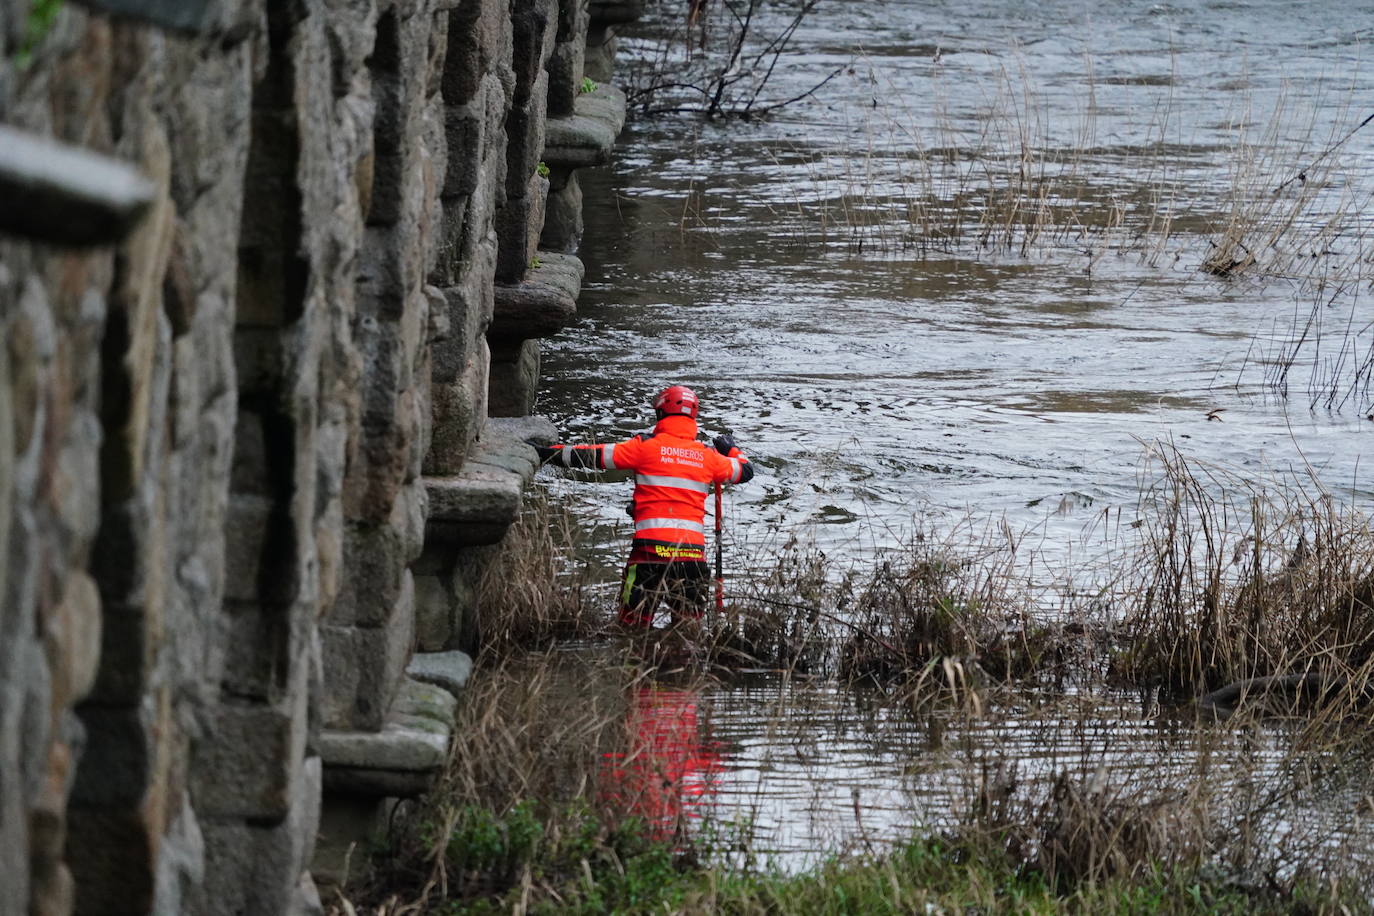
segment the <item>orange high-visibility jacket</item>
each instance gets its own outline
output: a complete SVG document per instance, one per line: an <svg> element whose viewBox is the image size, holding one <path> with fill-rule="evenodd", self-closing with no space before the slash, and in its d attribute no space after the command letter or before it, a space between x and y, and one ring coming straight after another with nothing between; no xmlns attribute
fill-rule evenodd
<svg viewBox="0 0 1374 916"><path fill-rule="evenodd" d="M633 438L616 444L564 446L555 460L567 467L600 470L631 470L636 472L632 511L635 529L630 563L705 559L705 500L714 483L745 482L754 475L747 458L735 447L727 457L697 439L697 423L688 416L670 415L659 421L650 436Z"/></svg>

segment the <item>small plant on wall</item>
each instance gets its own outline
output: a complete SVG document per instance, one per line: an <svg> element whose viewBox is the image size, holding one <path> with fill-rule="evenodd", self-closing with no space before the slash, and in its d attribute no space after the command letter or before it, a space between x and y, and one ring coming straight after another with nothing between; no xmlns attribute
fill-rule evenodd
<svg viewBox="0 0 1374 916"><path fill-rule="evenodd" d="M63 4L63 0L33 0L29 7L22 41L14 56L14 63L21 69L29 67L34 51L50 31Z"/></svg>

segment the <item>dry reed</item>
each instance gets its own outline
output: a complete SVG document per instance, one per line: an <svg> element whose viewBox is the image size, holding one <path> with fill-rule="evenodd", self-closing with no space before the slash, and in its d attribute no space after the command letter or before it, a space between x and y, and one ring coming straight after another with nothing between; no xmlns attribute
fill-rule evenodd
<svg viewBox="0 0 1374 916"><path fill-rule="evenodd" d="M545 645L554 640L590 635L602 627L602 618L584 593L586 571L577 554L583 535L573 512L549 499L544 491L532 487L527 493L521 515L499 546L487 549L476 559L484 565L475 590L479 649L484 653L506 653L513 649Z"/></svg>
<svg viewBox="0 0 1374 916"><path fill-rule="evenodd" d="M1160 444L1153 451L1155 477L1144 487L1140 510L1143 539L1105 598L1122 617L1125 640L1113 658L1111 677L1130 684L1156 686L1175 696L1190 697L1255 676L1316 672L1331 683L1352 684L1350 696L1362 695L1374 650L1374 536L1367 518L1320 493L1313 495L1295 487L1284 490L1260 489L1254 483L1186 458L1170 445Z"/></svg>

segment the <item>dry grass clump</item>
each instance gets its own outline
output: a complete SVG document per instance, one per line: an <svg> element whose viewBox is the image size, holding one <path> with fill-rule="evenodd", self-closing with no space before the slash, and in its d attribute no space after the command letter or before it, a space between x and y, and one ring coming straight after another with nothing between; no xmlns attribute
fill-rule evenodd
<svg viewBox="0 0 1374 916"><path fill-rule="evenodd" d="M1157 475L1144 491L1141 508L1142 548L1109 591L1109 601L1124 617L1125 642L1112 659L1110 674L1117 682L1157 687L1172 695L1193 697L1237 681L1259 676L1316 673L1327 683L1349 686L1330 695L1362 696L1374 650L1374 533L1367 518L1322 494L1312 495L1296 489L1275 492L1185 458L1170 446L1159 446L1153 453Z"/></svg>
<svg viewBox="0 0 1374 916"><path fill-rule="evenodd" d="M1284 90L1255 137L1249 107L1236 116L1233 144L1226 161L1229 184L1222 208L1208 240L1209 249L1200 266L1205 272L1225 277L1256 271L1272 276L1330 277L1327 268L1334 248L1355 244L1344 263L1354 269L1363 259L1366 235L1358 204L1334 154L1355 131L1340 137L1334 124L1325 138L1317 137L1316 109L1307 103L1295 110L1292 97Z"/></svg>
<svg viewBox="0 0 1374 916"><path fill-rule="evenodd" d="M600 803L608 755L626 750L628 701L636 675L593 663L580 656L555 654L489 659L464 692L454 733L459 737L439 786L421 800L403 803L392 818L391 835L373 862L377 885L347 889L355 901L373 900L379 914L434 913L446 901L493 900L529 881L533 866L577 870L582 858L596 859L639 839L625 811Z"/></svg>
<svg viewBox="0 0 1374 916"><path fill-rule="evenodd" d="M1164 874L1190 875L1211 893L1230 891L1291 899L1301 885L1327 890L1330 901L1360 901L1357 911L1368 912L1369 875L1366 846L1358 825L1343 819L1347 801L1368 789L1368 740L1342 747L1314 749L1290 744L1283 750L1265 741L1230 741L1199 732L1193 758L1123 764L1119 748L1088 752L1078 766L1036 779L1020 777L1017 761L984 761L969 781L969 805L954 835L968 846L1006 856L1020 871L1038 874L1062 894L1124 882L1140 888ZM1149 748L1134 748L1132 755L1150 754Z"/></svg>
<svg viewBox="0 0 1374 916"><path fill-rule="evenodd" d="M985 769L977 781L964 835L997 846L1015 861L1044 875L1052 885L1063 887L1119 879L1137 879L1159 868L1195 870L1206 860L1209 850L1207 807L1194 786L1180 786L1164 795L1152 795L1108 778L1103 771L1083 779L1062 771L1051 778L1048 785L1026 786L1016 778L1014 763L1009 769Z"/></svg>
<svg viewBox="0 0 1374 916"><path fill-rule="evenodd" d="M1100 650L1110 635L1107 628L1082 621L1038 620L1032 610L1044 611L1039 597L1018 566L1017 537L1003 524L975 534L962 524L943 536L919 531L901 548L867 564L842 566L813 544L795 535L729 597L723 614L709 613L697 654L721 674L731 670L764 668L793 675L839 678L848 683L907 687L907 692L950 691L959 694L993 684L1091 682L1101 669Z"/></svg>
<svg viewBox="0 0 1374 916"><path fill-rule="evenodd" d="M521 515L500 544L486 550L479 559L486 564L476 587L478 643L482 652L501 653L548 644L551 640L589 635L600 629L604 618L584 594L587 574L576 553L584 535L572 511L550 500L545 491L532 487L527 492Z"/></svg>
<svg viewBox="0 0 1374 916"><path fill-rule="evenodd" d="M722 668L749 668L761 666L793 673L823 675L833 671L833 631L843 620L835 613L848 605L854 585L849 574L836 569L834 561L813 543L794 535L747 579L731 583L739 592L727 596L724 614L709 614L706 632L707 657Z"/></svg>
<svg viewBox="0 0 1374 916"><path fill-rule="evenodd" d="M884 560L852 606L852 626L838 647L840 673L851 681L922 683L937 674L934 683L948 682L952 686L969 678L1001 682L1063 680L1090 667L1083 657L1084 625L1039 622L1030 614L1038 602L1029 584L1019 577L1016 539L1004 525L989 529L973 542L920 534L897 556Z"/></svg>

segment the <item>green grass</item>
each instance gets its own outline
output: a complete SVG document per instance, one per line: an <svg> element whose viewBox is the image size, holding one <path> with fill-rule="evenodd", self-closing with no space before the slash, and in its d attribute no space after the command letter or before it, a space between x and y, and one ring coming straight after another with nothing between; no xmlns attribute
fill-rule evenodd
<svg viewBox="0 0 1374 916"><path fill-rule="evenodd" d="M27 69L32 61L34 53L50 31L63 4L63 0L34 0L29 6L22 40L13 57L15 64L21 69Z"/></svg>
<svg viewBox="0 0 1374 916"><path fill-rule="evenodd" d="M428 913L473 914L512 912L585 914L714 913L896 914L927 913L1216 914L1369 913L1369 904L1337 886L1314 882L1257 889L1228 881L1220 871L1152 868L1133 877L1078 884L1055 882L994 848L934 839L917 840L886 856L861 859L833 859L804 874L790 876L772 869L738 869L700 864L700 849L675 850L671 844L652 839L639 821L626 821L610 829L588 809L571 819L562 811L562 830L550 833L535 815L535 806L521 803L503 818L475 808L465 810L447 844L450 899L430 902Z"/></svg>

